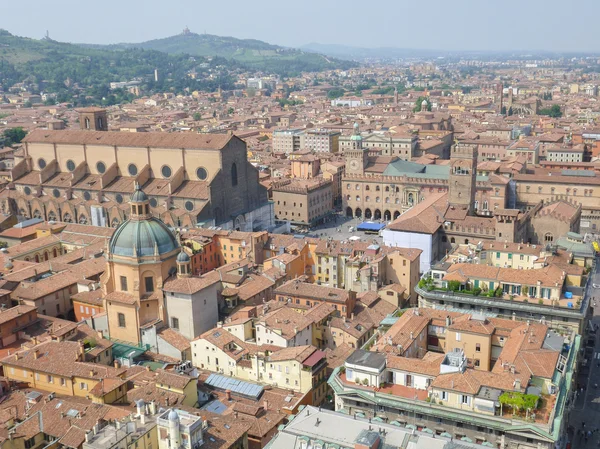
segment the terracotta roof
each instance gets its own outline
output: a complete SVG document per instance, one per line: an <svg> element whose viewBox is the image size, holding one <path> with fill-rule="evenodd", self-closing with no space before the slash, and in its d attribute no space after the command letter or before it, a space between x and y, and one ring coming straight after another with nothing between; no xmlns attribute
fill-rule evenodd
<svg viewBox="0 0 600 449"><path fill-rule="evenodd" d="M151 132L141 133L133 133L102 131L74 130L64 130L56 131L39 129L31 132L23 139L23 143L43 143L101 145L127 147L143 147L189 149L221 149L234 137L226 134L169 133L155 133Z"/></svg>

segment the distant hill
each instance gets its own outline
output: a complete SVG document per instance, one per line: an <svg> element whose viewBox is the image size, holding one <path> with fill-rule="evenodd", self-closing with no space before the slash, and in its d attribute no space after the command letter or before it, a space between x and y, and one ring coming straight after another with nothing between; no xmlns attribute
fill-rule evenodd
<svg viewBox="0 0 600 449"><path fill-rule="evenodd" d="M329 44L311 43L301 47L302 50L328 55L339 58L355 60L361 60L375 59L380 60L443 56L449 52L434 50L426 50L402 48L390 47L368 48L350 46L334 44Z"/></svg>
<svg viewBox="0 0 600 449"><path fill-rule="evenodd" d="M144 49L155 50L171 54L188 54L194 56L210 57L216 56L238 61L244 66L258 70L277 73L285 75L305 71L318 71L332 69L353 67L357 64L332 58L314 52L282 47L253 39L241 39L205 34L198 34L187 31L179 35L137 43L124 43L105 46L98 46L82 45L88 47L107 49Z"/></svg>
<svg viewBox="0 0 600 449"><path fill-rule="evenodd" d="M239 63L222 58L213 58L210 62L204 58L190 58L185 54L174 55L152 50L87 47L45 39L39 40L15 36L7 31L0 29L0 86L6 91L17 83L22 83L34 92L56 93L58 102L73 101L79 105L88 103L99 104L112 104L133 99L132 95L126 91L109 90L110 83L136 80L145 93L171 91L179 93L186 89L215 91L220 85L223 89L233 89L235 80L225 71L239 69ZM194 69L198 74L197 79L192 79L186 75ZM160 78L158 82L154 82L154 72L157 68ZM207 73L218 66L223 66L227 70L219 70Z"/></svg>

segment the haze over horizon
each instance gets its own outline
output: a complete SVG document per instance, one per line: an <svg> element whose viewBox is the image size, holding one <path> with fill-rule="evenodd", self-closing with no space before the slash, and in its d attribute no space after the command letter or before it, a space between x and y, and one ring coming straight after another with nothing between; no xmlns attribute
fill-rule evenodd
<svg viewBox="0 0 600 449"><path fill-rule="evenodd" d="M3 4L0 26L13 34L40 39L49 30L50 36L57 41L94 44L135 43L179 34L187 25L192 32L263 40L276 45L298 47L309 43L332 44L371 48L386 47L456 51L520 51L541 50L561 52L600 52L600 45L595 37L595 19L600 13L600 2L589 0L576 0L567 4L558 0L504 0L501 5L477 0L460 0L449 9L447 1L430 0L426 9L418 2L384 0L366 5L356 0L346 0L341 9L339 3L308 0L292 11L279 1L265 0L258 9L252 3L234 0L227 3L227 13L223 13L223 4L219 2L198 3L187 0L171 2L165 12L164 2L156 0L129 2L105 0L100 8L81 8L81 3L74 0L58 0L51 9L42 0L31 0L32 7L38 6L44 14L32 14L24 21L22 3L16 2Z"/></svg>

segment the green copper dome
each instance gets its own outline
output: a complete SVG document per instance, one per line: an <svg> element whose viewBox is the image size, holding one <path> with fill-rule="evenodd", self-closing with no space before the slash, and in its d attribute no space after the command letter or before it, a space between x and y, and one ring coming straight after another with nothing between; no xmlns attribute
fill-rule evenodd
<svg viewBox="0 0 600 449"><path fill-rule="evenodd" d="M178 255L176 260L178 261L176 262L185 263L190 262L190 258L188 254L184 251L182 250Z"/></svg>
<svg viewBox="0 0 600 449"><path fill-rule="evenodd" d="M138 189L136 190L135 190L131 197L131 202L135 202L138 203L148 201L148 197L147 196L142 190Z"/></svg>
<svg viewBox="0 0 600 449"><path fill-rule="evenodd" d="M113 255L136 257L153 256L156 252L160 255L168 253L178 248L179 244L175 236L163 222L153 217L142 220L129 220L120 225L114 233L110 241L109 246L110 251Z"/></svg>
<svg viewBox="0 0 600 449"><path fill-rule="evenodd" d="M355 123L353 127L353 133L351 137L349 138L353 141L361 141L362 139L362 135L361 137L358 123Z"/></svg>

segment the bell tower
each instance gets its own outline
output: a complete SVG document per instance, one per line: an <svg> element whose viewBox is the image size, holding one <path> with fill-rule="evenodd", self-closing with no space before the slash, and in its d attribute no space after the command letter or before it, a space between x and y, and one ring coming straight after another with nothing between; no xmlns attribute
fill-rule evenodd
<svg viewBox="0 0 600 449"><path fill-rule="evenodd" d="M91 107L78 109L79 117L80 129L84 130L97 131L108 131L107 116L107 112L104 108Z"/></svg>
<svg viewBox="0 0 600 449"><path fill-rule="evenodd" d="M361 136L358 123L355 123L353 129L353 134L350 139L351 141L351 147L345 150L346 173L353 174L363 174L368 162L368 149L363 148L362 141L362 136Z"/></svg>
<svg viewBox="0 0 600 449"><path fill-rule="evenodd" d="M467 209L469 215L473 214L476 186L476 177L478 156L478 152L476 146L468 146L455 144L451 150L449 181L449 195L448 199L450 206Z"/></svg>

